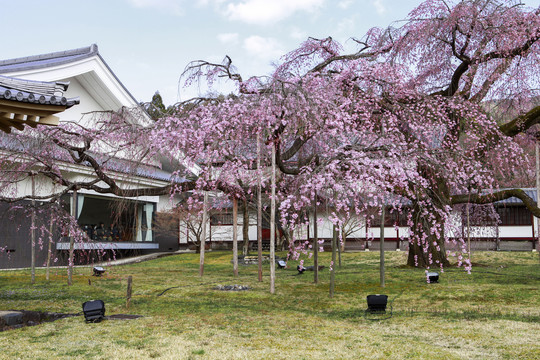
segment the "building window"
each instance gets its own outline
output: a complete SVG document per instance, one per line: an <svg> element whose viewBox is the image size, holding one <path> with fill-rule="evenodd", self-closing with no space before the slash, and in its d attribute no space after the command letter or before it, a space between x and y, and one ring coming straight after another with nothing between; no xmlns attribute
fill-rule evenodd
<svg viewBox="0 0 540 360"><path fill-rule="evenodd" d="M210 224L213 225L233 225L233 214L228 212L225 212L221 213L217 213L210 216Z"/></svg>
<svg viewBox="0 0 540 360"><path fill-rule="evenodd" d="M500 220L500 225L505 226L509 226L532 225L532 215L530 211L526 207L518 206L509 206L507 207L497 207L496 210L499 216Z"/></svg>
<svg viewBox="0 0 540 360"><path fill-rule="evenodd" d="M404 227L408 226L407 219L409 210L407 208L403 208L400 213L396 210L391 209L387 208L385 214L385 227L392 227L396 226ZM373 218L371 221L371 227L380 227L381 223L381 217L377 211L372 211Z"/></svg>

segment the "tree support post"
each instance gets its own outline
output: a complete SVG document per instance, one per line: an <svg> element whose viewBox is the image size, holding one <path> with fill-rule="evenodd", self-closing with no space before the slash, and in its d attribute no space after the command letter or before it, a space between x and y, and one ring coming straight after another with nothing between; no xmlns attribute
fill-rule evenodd
<svg viewBox="0 0 540 360"><path fill-rule="evenodd" d="M271 203L270 226L270 293L273 294L275 293L275 241L276 231L275 227L276 205L276 155L275 142L272 142L272 164L271 187Z"/></svg>
<svg viewBox="0 0 540 360"><path fill-rule="evenodd" d="M68 264L68 285L71 286L73 282L73 277L74 255L74 246L75 234L71 234L70 239L69 253ZM77 206L78 208L77 199L77 188L74 188L72 196L72 215L76 222L77 220Z"/></svg>
<svg viewBox="0 0 540 360"><path fill-rule="evenodd" d="M385 204L383 204L381 214L380 236L380 285L381 287L385 287L385 264L384 243L384 239L385 233L384 235L385 227Z"/></svg>
<svg viewBox="0 0 540 360"><path fill-rule="evenodd" d="M536 206L540 208L540 145L537 138L535 142L536 164ZM536 236L538 244L538 260L540 260L540 217L536 217ZM533 250L535 250L535 247L533 243Z"/></svg>
<svg viewBox="0 0 540 360"><path fill-rule="evenodd" d="M258 257L258 281L262 283L262 219L262 192L261 175L262 177L261 168L261 145L260 132L257 136L257 169L258 173L257 186L257 233Z"/></svg>
<svg viewBox="0 0 540 360"><path fill-rule="evenodd" d="M238 224L238 199L235 197L233 197L233 269L234 277L238 277L238 232L237 228Z"/></svg>
<svg viewBox="0 0 540 360"><path fill-rule="evenodd" d="M132 276L129 276L128 279L127 284L126 303L126 308L129 309L131 299L132 295Z"/></svg>
<svg viewBox="0 0 540 360"><path fill-rule="evenodd" d="M204 194L203 203L202 232L201 238L200 253L200 263L199 276L202 277L204 273L204 263L205 253L206 231L206 226L208 214L207 211L208 194L205 190Z"/></svg>
<svg viewBox="0 0 540 360"><path fill-rule="evenodd" d="M332 249L332 256L331 271L330 286L329 293L331 299L334 296L335 286L335 274L336 260L337 236L336 225L333 225Z"/></svg>
<svg viewBox="0 0 540 360"><path fill-rule="evenodd" d="M36 258L35 249L35 235L36 219L35 186L35 174L33 171L31 173L32 199L31 230L31 283L35 285L35 262Z"/></svg>
<svg viewBox="0 0 540 360"><path fill-rule="evenodd" d="M49 234L48 249L47 253L46 270L46 280L49 281L50 279L50 265L52 252L53 234L53 230L54 220L51 214L51 217L49 227Z"/></svg>
<svg viewBox="0 0 540 360"><path fill-rule="evenodd" d="M317 215L317 193L315 190L314 209L314 214L313 212L314 219L314 239L313 243L314 251L314 283L317 284L319 279L318 262L318 236Z"/></svg>

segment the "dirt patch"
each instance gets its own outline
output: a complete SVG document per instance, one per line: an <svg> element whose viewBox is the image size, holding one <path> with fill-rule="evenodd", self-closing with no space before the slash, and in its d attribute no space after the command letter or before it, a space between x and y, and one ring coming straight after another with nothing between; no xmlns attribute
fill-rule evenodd
<svg viewBox="0 0 540 360"><path fill-rule="evenodd" d="M246 285L241 285L235 284L233 285L218 285L214 288L215 290L226 291L244 291L252 289L250 287Z"/></svg>
<svg viewBox="0 0 540 360"><path fill-rule="evenodd" d="M104 320L130 320L140 318L144 316L140 315L124 314L116 314L114 315L106 316L105 315Z"/></svg>
<svg viewBox="0 0 540 360"><path fill-rule="evenodd" d="M18 317L18 320L16 324L7 324L5 320L0 316L0 332L10 330L16 329L27 326L35 326L47 322L52 322L60 319L77 316L82 316L82 313L74 314L64 313L44 312L21 310L10 310L13 312L21 313L23 317ZM123 314L113 314L115 315L105 316L102 320L130 320L142 317L141 315Z"/></svg>
<svg viewBox="0 0 540 360"><path fill-rule="evenodd" d="M10 330L15 329L26 326L33 326L38 325L44 322L50 322L55 321L59 319L76 316L80 316L80 314L69 314L50 312L44 312L21 310L12 310L15 312L21 313L22 317L17 324L12 324L8 325L4 320L5 319L0 318L0 331Z"/></svg>

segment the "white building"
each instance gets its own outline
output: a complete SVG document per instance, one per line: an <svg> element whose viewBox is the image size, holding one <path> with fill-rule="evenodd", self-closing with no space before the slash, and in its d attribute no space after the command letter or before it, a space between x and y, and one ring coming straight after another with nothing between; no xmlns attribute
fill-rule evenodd
<svg viewBox="0 0 540 360"><path fill-rule="evenodd" d="M474 207L471 211L471 220L467 229L466 213L455 211L452 217L452 225L447 227L447 235L450 239L458 237L465 239L470 236L472 250L491 250L530 251L536 248L538 237L538 223L531 213L522 203L519 199L511 198L495 203L495 210L499 218L498 225L493 220L493 226L486 226L484 219L473 216ZM346 240L345 245L347 250L379 250L381 233L379 216L375 215L368 226L365 218L352 220L345 226ZM232 248L232 231L233 221L231 208L212 213L207 226L207 240L212 248ZM406 215L387 212L385 218L384 237L386 250L408 250L409 229L407 225ZM332 224L328 219L325 211L322 207L318 212L318 238L325 241L323 245L326 249L330 249L333 230ZM300 228L295 231L294 238L298 243L313 240L313 219L311 223ZM256 247L257 235L257 219L255 211L249 211L249 240L252 247ZM263 248L267 247L269 242L269 229L268 222L263 219ZM180 235L180 243L184 245L189 244L190 231L184 225ZM242 237L243 215L239 212L237 221L238 225L239 243L243 241ZM536 201L536 189L524 189L528 195ZM447 244L447 250L458 249L459 245L451 244Z"/></svg>
<svg viewBox="0 0 540 360"><path fill-rule="evenodd" d="M92 126L92 117L83 114L106 111L117 111L123 108L137 109L140 105L116 76L100 54L97 45L93 44L89 47L0 61L0 75L33 81L70 84L62 95L68 99L78 97L81 101L75 106L71 106L56 114L60 122L72 121L88 127ZM80 225L89 229L103 223L104 228L117 228L114 236L97 235L95 231L89 230L89 234L94 240L90 242L76 245L76 249L112 249L144 252L153 251L172 251L178 248L178 238L157 239L153 230L153 220L155 212L169 207L169 196L142 196L124 201L124 213L113 218L114 204L119 199L112 195L105 195L86 190L79 190L76 213ZM8 218L0 221L0 227L6 230L0 234L0 248L6 249L5 253L0 253L0 267L23 267L29 264L28 231L15 231ZM160 187L168 184L172 173L151 166L154 164L146 164L137 168L135 175L125 176L117 174L124 188L141 187ZM64 171L70 179L87 180L93 176L91 169L81 165L64 164ZM30 180L18 187L19 194L31 192ZM59 239L55 248L61 253L68 248L69 244ZM52 190L50 185L42 183L38 190L45 193ZM150 121L148 116L141 108L138 121ZM70 196L68 200L73 214L75 205ZM39 256L36 264L40 264ZM8 251L9 259L5 258Z"/></svg>

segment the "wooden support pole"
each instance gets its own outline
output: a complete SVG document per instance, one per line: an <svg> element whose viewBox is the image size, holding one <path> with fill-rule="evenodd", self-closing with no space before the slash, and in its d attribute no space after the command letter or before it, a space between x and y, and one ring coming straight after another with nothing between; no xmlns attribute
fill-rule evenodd
<svg viewBox="0 0 540 360"><path fill-rule="evenodd" d="M273 141L272 146L272 163L271 186L271 204L270 227L270 293L273 294L275 293L275 239L276 231L275 227L276 207L276 151L275 147L276 145Z"/></svg>
<svg viewBox="0 0 540 360"><path fill-rule="evenodd" d="M317 193L315 190L315 197L313 205L314 209L313 213L314 221L313 219L314 235L313 245L314 255L314 283L317 284L319 279L318 258L319 247L318 240L318 224L317 219L318 215L317 214Z"/></svg>
<svg viewBox="0 0 540 360"><path fill-rule="evenodd" d="M204 265L205 254L206 232L206 226L208 214L207 205L208 199L208 195L206 191L204 193L203 206L202 229L200 249L200 263L199 276L202 277L204 273Z"/></svg>
<svg viewBox="0 0 540 360"><path fill-rule="evenodd" d="M70 234L69 258L68 259L68 285L71 286L73 282L73 276L74 254L74 235L76 234ZM77 190L76 187L73 191L72 200L72 215L75 220L77 220Z"/></svg>
<svg viewBox="0 0 540 360"><path fill-rule="evenodd" d="M235 197L233 197L233 269L234 277L238 277L238 221L238 199Z"/></svg>
<svg viewBox="0 0 540 360"><path fill-rule="evenodd" d="M538 138L535 142L536 164L536 186L537 202L537 206L540 207L540 146ZM540 259L540 218L536 218L537 226L537 233L538 249L539 261ZM535 245L533 241L533 250L535 250Z"/></svg>
<svg viewBox="0 0 540 360"><path fill-rule="evenodd" d="M262 183L261 176L262 178L261 163L261 143L260 134L258 134L257 139L257 168L258 172L257 187L258 188L257 193L257 234L258 256L258 281L262 282L262 244Z"/></svg>
<svg viewBox="0 0 540 360"><path fill-rule="evenodd" d="M385 270L384 243L384 239L385 233L384 235L385 225L385 204L383 204L382 207L381 217L380 234L380 285L381 287L385 287Z"/></svg>
<svg viewBox="0 0 540 360"><path fill-rule="evenodd" d="M126 300L126 308L129 309L131 299L132 295L132 276L129 276L128 279L127 287Z"/></svg>
<svg viewBox="0 0 540 360"><path fill-rule="evenodd" d="M31 283L35 285L35 263L36 259L35 248L36 219L36 210L35 205L36 207L35 196L35 174L33 171L31 174L32 199L31 204L32 204L31 223Z"/></svg>
<svg viewBox="0 0 540 360"><path fill-rule="evenodd" d="M336 251L338 246L337 241L337 236L336 225L333 225L332 249L332 257L331 272L330 285L329 294L331 299L334 295L335 287L335 278L336 256Z"/></svg>
<svg viewBox="0 0 540 360"><path fill-rule="evenodd" d="M470 232L470 203L468 202L466 206L467 218L467 244L468 258L471 263L472 263L471 256L471 251Z"/></svg>
<svg viewBox="0 0 540 360"><path fill-rule="evenodd" d="M51 217L49 227L49 234L48 249L47 253L46 270L46 280L49 281L50 279L50 265L52 253L53 234L53 230L54 220L51 213Z"/></svg>

